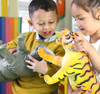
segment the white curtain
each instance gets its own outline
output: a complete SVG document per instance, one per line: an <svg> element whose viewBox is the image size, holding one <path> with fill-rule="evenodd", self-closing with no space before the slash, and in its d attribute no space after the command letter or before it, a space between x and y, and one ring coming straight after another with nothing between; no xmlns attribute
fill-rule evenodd
<svg viewBox="0 0 100 94"><path fill-rule="evenodd" d="M1 4L1 0L0 1L0 16L2 16Z"/></svg>

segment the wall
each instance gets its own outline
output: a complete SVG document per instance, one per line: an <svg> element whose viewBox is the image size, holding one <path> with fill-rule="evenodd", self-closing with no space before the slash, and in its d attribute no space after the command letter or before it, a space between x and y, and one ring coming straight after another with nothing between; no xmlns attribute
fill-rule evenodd
<svg viewBox="0 0 100 94"><path fill-rule="evenodd" d="M8 9L7 16L10 17L18 17L18 0L8 0L7 4L8 2L7 6L8 4Z"/></svg>
<svg viewBox="0 0 100 94"><path fill-rule="evenodd" d="M1 0L0 1L0 17L2 15L1 6Z"/></svg>
<svg viewBox="0 0 100 94"><path fill-rule="evenodd" d="M73 0L65 0L65 17L61 20L60 21L57 27L57 31L59 31L63 28L66 28L72 30L72 18L70 10L70 5L72 1Z"/></svg>

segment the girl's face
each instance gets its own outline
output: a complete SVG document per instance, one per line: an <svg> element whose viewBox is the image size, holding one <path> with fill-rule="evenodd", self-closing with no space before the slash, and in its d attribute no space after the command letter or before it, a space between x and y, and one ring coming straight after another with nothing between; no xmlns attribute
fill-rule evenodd
<svg viewBox="0 0 100 94"><path fill-rule="evenodd" d="M38 10L33 13L33 15L31 19L33 28L38 32L38 34L44 38L50 38L54 33L56 29L58 22L57 15L55 11L50 11L46 12L45 10L41 9Z"/></svg>
<svg viewBox="0 0 100 94"><path fill-rule="evenodd" d="M71 7L71 11L72 15L75 19L76 20L76 24L84 35L88 36L92 36L94 34L98 31L99 31L100 27L100 21L99 21L93 17L92 13L91 12L87 12L80 7L78 6L74 3L73 3Z"/></svg>

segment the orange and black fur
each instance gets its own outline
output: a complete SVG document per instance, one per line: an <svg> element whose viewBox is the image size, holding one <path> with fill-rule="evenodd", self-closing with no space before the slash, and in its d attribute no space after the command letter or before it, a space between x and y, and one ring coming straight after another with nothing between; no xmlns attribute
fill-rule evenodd
<svg viewBox="0 0 100 94"><path fill-rule="evenodd" d="M40 57L41 57L46 60L51 62L57 65L62 67L57 71L59 72L55 73L51 78L49 75L45 75L44 78L46 83L49 84L53 84L59 81L65 77L67 76L69 79L71 85L73 89L73 90L77 90L79 87L83 87L83 89L81 93L84 93L86 90L91 89L93 90L92 94L100 94L100 86L98 81L95 76L94 72L93 72L91 67L90 66L89 59L86 53L84 52L72 52L70 49L70 47L74 44L73 39L77 36L76 33L70 31L66 29L64 29L61 33L61 39L56 43L61 43L61 44L65 50L66 53L65 53L64 57L56 56L46 53L43 48L39 48L39 53Z"/></svg>

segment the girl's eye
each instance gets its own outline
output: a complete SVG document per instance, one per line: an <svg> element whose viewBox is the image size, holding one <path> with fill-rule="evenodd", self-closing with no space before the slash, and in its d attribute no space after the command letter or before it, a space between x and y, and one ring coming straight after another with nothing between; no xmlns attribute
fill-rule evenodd
<svg viewBox="0 0 100 94"><path fill-rule="evenodd" d="M79 18L79 20L83 20L85 18Z"/></svg>
<svg viewBox="0 0 100 94"><path fill-rule="evenodd" d="M38 24L40 25L44 25L44 23L40 23L42 24Z"/></svg>

